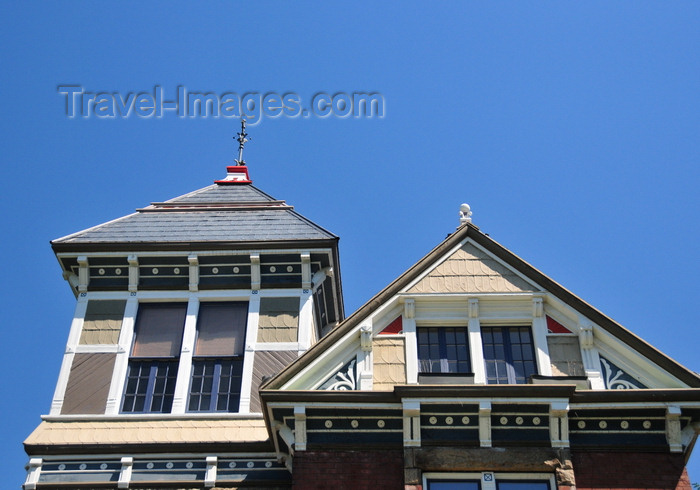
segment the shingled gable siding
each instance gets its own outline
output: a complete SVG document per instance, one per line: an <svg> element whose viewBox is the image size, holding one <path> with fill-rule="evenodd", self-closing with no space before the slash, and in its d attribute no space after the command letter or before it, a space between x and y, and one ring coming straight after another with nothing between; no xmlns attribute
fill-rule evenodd
<svg viewBox="0 0 700 490"><path fill-rule="evenodd" d="M526 292L535 291L534 287L502 264L472 244L467 243L446 260L440 264L408 291L412 293L479 293L502 292Z"/></svg>
<svg viewBox="0 0 700 490"><path fill-rule="evenodd" d="M622 490L693 490L686 471L682 454L662 453L618 452L593 452L579 453L575 452L572 457L577 490L591 490L610 489L612 484L615 489Z"/></svg>
<svg viewBox="0 0 700 490"><path fill-rule="evenodd" d="M287 298L261 298L260 305L258 332L257 342L297 342L298 338L298 326L300 301L298 297L291 297Z"/></svg>
<svg viewBox="0 0 700 490"><path fill-rule="evenodd" d="M125 300L90 300L87 307L79 343L83 345L117 344L120 332L126 304Z"/></svg>
<svg viewBox="0 0 700 490"><path fill-rule="evenodd" d="M261 406L258 391L264 377L278 374L282 369L290 364L297 359L298 355L297 351L257 351L255 354L251 386L251 398L250 411L256 413L261 411Z"/></svg>
<svg viewBox="0 0 700 490"><path fill-rule="evenodd" d="M116 354L90 353L77 353L74 358L68 381L61 413L66 414L101 414L105 412L106 403L115 362Z"/></svg>
<svg viewBox="0 0 700 490"><path fill-rule="evenodd" d="M394 385L406 383L405 354L405 340L402 338L375 338L373 342L373 356L374 360L373 373L373 390L392 390Z"/></svg>

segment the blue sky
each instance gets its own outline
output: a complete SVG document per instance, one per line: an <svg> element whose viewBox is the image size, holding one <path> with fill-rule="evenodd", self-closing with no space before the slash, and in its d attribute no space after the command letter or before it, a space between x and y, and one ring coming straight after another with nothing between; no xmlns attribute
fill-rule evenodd
<svg viewBox="0 0 700 490"><path fill-rule="evenodd" d="M58 85L78 85L88 92L139 93L161 86L169 97L180 85L192 92L297 93L305 104L317 93L378 92L386 102L384 118L292 117L267 118L251 128L245 156L255 184L341 237L341 263L348 314L429 251L457 226L459 204L469 202L475 223L490 236L681 363L700 372L697 354L698 240L700 135L700 5L696 2L501 2L407 2L395 5L349 2L326 4L235 2L4 3L0 81L2 92L2 250L6 273L2 285L4 350L2 459L4 480L19 486L26 458L20 444L49 408L75 302L49 246L49 240L122 216L153 201L161 201L210 184L236 156L237 119L193 117L65 117L65 97L57 92ZM700 481L700 454L695 454L688 467L692 481Z"/></svg>

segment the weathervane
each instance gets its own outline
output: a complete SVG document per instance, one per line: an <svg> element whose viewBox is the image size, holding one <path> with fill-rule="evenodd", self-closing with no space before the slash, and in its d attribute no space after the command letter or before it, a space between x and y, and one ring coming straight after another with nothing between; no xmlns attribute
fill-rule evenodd
<svg viewBox="0 0 700 490"><path fill-rule="evenodd" d="M238 158L234 161L238 164L236 165L243 166L247 164L243 159L243 151L245 143L249 141L248 135L245 130L246 126L246 119L241 117L241 132L237 133L237 137L233 137L239 142L239 149Z"/></svg>

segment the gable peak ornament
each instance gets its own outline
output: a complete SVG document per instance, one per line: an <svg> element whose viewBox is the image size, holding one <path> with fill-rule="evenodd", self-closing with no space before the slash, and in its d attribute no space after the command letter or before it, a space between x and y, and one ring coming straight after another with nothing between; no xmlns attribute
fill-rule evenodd
<svg viewBox="0 0 700 490"><path fill-rule="evenodd" d="M460 221L460 226L465 224L466 223L471 223L472 221L471 217L472 213L471 209L469 205L465 203L464 203L460 205L459 213Z"/></svg>

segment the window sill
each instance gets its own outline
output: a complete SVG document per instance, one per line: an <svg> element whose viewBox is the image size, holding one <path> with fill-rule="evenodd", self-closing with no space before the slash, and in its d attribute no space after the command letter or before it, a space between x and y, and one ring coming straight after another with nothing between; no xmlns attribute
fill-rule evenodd
<svg viewBox="0 0 700 490"><path fill-rule="evenodd" d="M474 373L418 373L418 384L435 384L444 385L448 384L457 385L463 385L467 384L472 385L474 384Z"/></svg>
<svg viewBox="0 0 700 490"><path fill-rule="evenodd" d="M531 375L528 381L529 384L547 385L556 384L560 385L563 384L575 385L577 389L589 390L590 388L589 382L587 376L555 376Z"/></svg>

